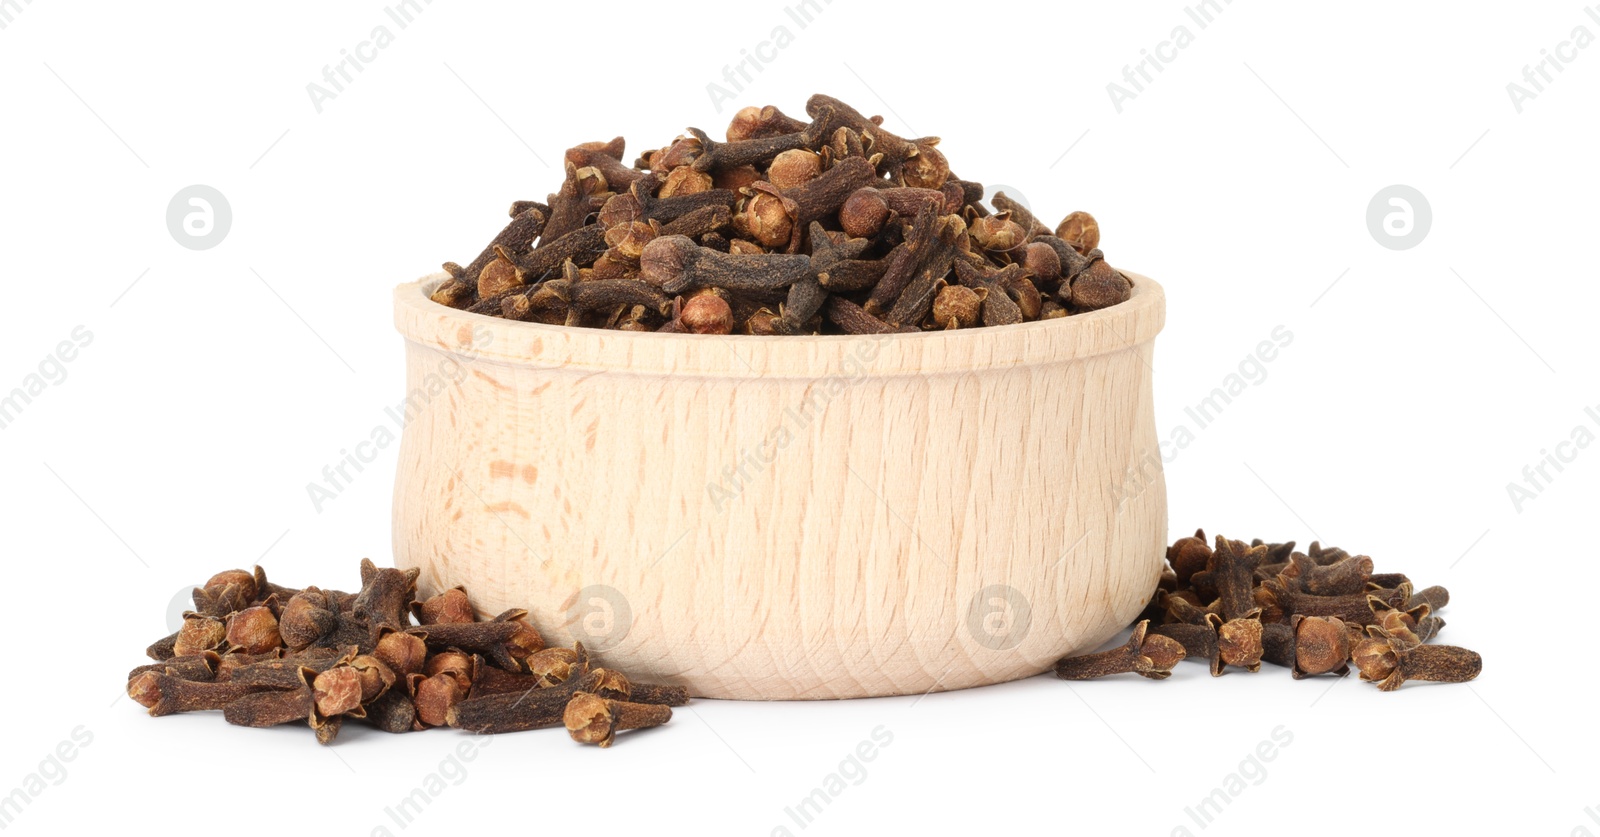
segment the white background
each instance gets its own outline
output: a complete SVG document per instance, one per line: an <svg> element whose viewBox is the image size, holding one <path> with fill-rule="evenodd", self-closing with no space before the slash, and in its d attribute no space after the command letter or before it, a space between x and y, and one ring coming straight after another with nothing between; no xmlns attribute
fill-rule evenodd
<svg viewBox="0 0 1600 837"><path fill-rule="evenodd" d="M318 748L306 729L237 730L212 714L151 719L121 694L123 674L166 627L172 596L220 569L261 562L284 583L354 587L360 556L387 563L394 446L319 513L305 488L378 426L405 391L388 292L446 260L467 261L504 222L507 204L554 190L564 147L624 133L631 157L695 124L718 134L736 105L772 103L798 114L810 92L837 94L906 136L935 134L960 175L1016 190L1049 222L1076 208L1098 216L1109 260L1164 282L1169 320L1156 348L1158 422L1163 439L1279 325L1295 335L1266 373L1166 464L1172 530L1336 543L1454 594L1442 640L1481 650L1487 668L1471 687L1412 685L1388 695L1352 678L1293 681L1282 668L1213 679L1195 662L1162 684L1133 678L1070 685L1046 677L963 693L804 705L697 701L665 729L630 737L609 751L578 747L558 731L499 737L483 747L405 833L577 828L731 834L976 833L1028 825L1063 833L1345 833L1419 827L1538 834L1600 833L1594 718L1592 517L1600 481L1600 448L1584 449L1519 509L1506 489L1580 426L1600 435L1595 326L1595 110L1600 47L1582 48L1518 113L1506 88L1580 26L1600 32L1581 4L1229 4L1202 30L1177 3L883 5L833 0L802 30L777 3L429 5L403 30L373 4L10 3L0 30L0 221L11 293L0 315L0 392L20 385L80 325L93 340L0 434L10 645L0 795L17 788L74 730L93 739L6 829L37 834L169 820L242 833L403 831L385 814L467 740L449 730L393 737L351 726L335 748ZM191 183L217 188L232 207L232 230L211 250L180 248L166 226L168 200ZM1431 231L1411 250L1381 248L1365 222L1369 200L1392 183L1415 187L1432 207ZM786 815L880 726L893 739L805 830ZM1280 727L1292 737L1204 830L1187 814ZM794 39L719 113L705 87L781 25ZM314 106L306 86L383 24L395 37L337 97ZM1119 113L1106 87L1183 24L1194 37Z"/></svg>

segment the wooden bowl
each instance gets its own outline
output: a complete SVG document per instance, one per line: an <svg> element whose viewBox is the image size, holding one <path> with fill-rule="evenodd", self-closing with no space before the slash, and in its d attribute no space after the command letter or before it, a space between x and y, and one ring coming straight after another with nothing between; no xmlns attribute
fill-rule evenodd
<svg viewBox="0 0 1600 837"><path fill-rule="evenodd" d="M634 333L522 323L470 314L428 301L440 273L395 289L396 325L406 340L408 399L395 491L393 543L397 567L420 567L423 594L465 584L480 615L523 606L551 645L583 641L601 660L636 679L685 685L694 696L741 699L812 699L913 694L990 684L1040 674L1061 656L1098 646L1132 621L1157 587L1166 536L1165 492L1152 405L1152 349L1166 316L1162 287L1134 273L1131 300L1099 312L1013 326L873 337L761 337Z"/></svg>

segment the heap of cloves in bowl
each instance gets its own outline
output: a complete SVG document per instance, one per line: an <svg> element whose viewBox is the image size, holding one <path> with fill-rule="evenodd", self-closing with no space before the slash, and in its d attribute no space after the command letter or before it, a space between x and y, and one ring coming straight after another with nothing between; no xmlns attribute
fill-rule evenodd
<svg viewBox="0 0 1600 837"><path fill-rule="evenodd" d="M1325 674L1347 675L1352 665L1382 691L1393 691L1409 680L1463 683L1476 677L1482 669L1481 655L1465 648L1430 643L1446 624L1437 614L1450 600L1447 589L1435 586L1417 590L1404 573L1375 573L1372 558L1312 542L1307 552L1296 552L1294 543L1243 542L1218 536L1212 545L1200 529L1193 536L1178 539L1167 549L1167 566L1156 591L1128 641L1116 649L1059 660L1054 670L1061 679L1079 680L1120 673L1136 673L1155 680L1166 679L1177 663L1188 657L1206 661L1215 677L1234 667L1256 672L1264 662L1289 669L1296 679Z"/></svg>
<svg viewBox="0 0 1600 837"><path fill-rule="evenodd" d="M582 645L548 648L523 609L511 609L487 621L479 620L464 587L456 587L417 601L417 570L382 569L363 559L358 593L312 587L292 589L269 582L262 569L224 571L193 591L194 610L184 613L182 627L146 649L153 662L130 671L126 693L155 716L220 709L226 722L251 728L306 723L320 743L332 743L348 719L394 734L445 726L478 733L512 732L564 726L575 741L609 747L618 731L663 725L689 697L682 687L636 683L618 671L602 667Z"/></svg>
<svg viewBox="0 0 1600 837"><path fill-rule="evenodd" d="M1097 222L1086 212L1069 213L1053 230L1001 191L983 205L984 186L953 175L935 137L904 139L840 100L818 93L805 104L809 119L794 118L771 106L740 109L719 142L697 128L626 165L623 138L584 143L565 151L562 185L544 201L513 202L510 222L470 264L444 263L448 276L430 296L439 304L505 319L619 330L759 335L872 334L1015 324L1106 308L1130 297L1131 281L1104 261Z"/></svg>

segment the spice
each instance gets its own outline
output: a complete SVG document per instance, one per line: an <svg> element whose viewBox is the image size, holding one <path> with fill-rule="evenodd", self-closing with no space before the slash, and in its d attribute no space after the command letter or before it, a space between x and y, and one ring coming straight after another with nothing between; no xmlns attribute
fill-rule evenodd
<svg viewBox="0 0 1600 837"><path fill-rule="evenodd" d="M595 744L603 748L611 746L617 732L658 726L667 723L673 714L671 708L665 705L637 703L607 699L585 692L577 692L565 707L563 722L573 740L580 743Z"/></svg>
<svg viewBox="0 0 1600 837"><path fill-rule="evenodd" d="M1354 664L1364 679L1389 692L1409 679L1460 683L1475 678L1482 668L1481 656L1464 648L1428 644L1445 625L1435 611L1449 602L1449 592L1440 586L1413 592L1412 582L1402 573L1374 574L1372 558L1313 542L1305 553L1295 552L1293 542L1270 543L1257 539L1249 544L1219 536L1209 545L1202 529L1193 535L1177 539L1166 549L1167 569L1127 644L1111 651L1062 659L1055 665L1059 677L1084 679L1128 671L1143 673L1140 648L1148 649L1151 639L1165 639L1181 647L1183 656L1207 660L1215 676L1231 665L1256 671L1262 661L1290 669L1296 679L1328 674L1344 676Z"/></svg>
<svg viewBox="0 0 1600 837"><path fill-rule="evenodd" d="M223 648L226 641L227 633L225 622L221 619L195 612L184 613L183 625L178 632L172 647L172 653L176 656L185 656Z"/></svg>
<svg viewBox="0 0 1600 837"><path fill-rule="evenodd" d="M1057 677L1067 680L1086 680L1119 673L1136 673L1150 679L1164 679L1170 676L1171 669L1187 655L1184 646L1170 637L1148 633L1149 621L1142 621L1135 625L1132 634L1123 646L1103 652L1062 659L1054 666Z"/></svg>
<svg viewBox="0 0 1600 837"><path fill-rule="evenodd" d="M147 708L152 717L184 712L220 709L237 699L263 688L247 684L194 681L186 680L174 674L153 672L144 672L128 684L128 695Z"/></svg>
<svg viewBox="0 0 1600 837"><path fill-rule="evenodd" d="M426 626L431 624L471 622L476 618L464 587L455 586L425 600L413 603L412 612L418 624Z"/></svg>
<svg viewBox="0 0 1600 837"><path fill-rule="evenodd" d="M234 613L227 619L226 641L228 650L252 654L260 654L276 649L282 642L278 629L278 622L268 606L250 606Z"/></svg>
<svg viewBox="0 0 1600 837"><path fill-rule="evenodd" d="M737 255L720 253L700 246L687 236L675 235L656 238L643 248L640 258L640 281L674 295L690 289L717 287L733 290L772 290L784 288L808 272L811 260L804 256L772 255Z"/></svg>
<svg viewBox="0 0 1600 837"><path fill-rule="evenodd" d="M510 608L488 621L478 621L467 590L458 586L419 600L416 587L418 571L381 568L366 560L361 563L361 589L356 593L270 584L261 568L222 572L193 592L197 610L186 614L183 628L146 649L153 662L128 672L127 693L153 716L219 709L228 723L255 728L305 722L320 744L334 743L347 720L356 720L392 734L450 725L483 733L560 727L568 705L578 693L652 707L647 716L665 721L661 710L688 702L688 692L679 686L635 682L617 670L597 666L584 646L548 648L526 609ZM637 710L624 708L612 730L628 729Z"/></svg>
<svg viewBox="0 0 1600 837"><path fill-rule="evenodd" d="M1335 617L1302 616L1297 614L1291 617L1290 628L1294 637L1295 656L1293 666L1293 675L1296 679L1332 672L1342 675L1347 673L1350 654L1350 634L1344 622Z"/></svg>
<svg viewBox="0 0 1600 837"><path fill-rule="evenodd" d="M817 94L806 102L807 119L792 118L775 107L745 107L733 117L723 142L694 126L665 146L642 153L631 167L622 163L624 138L580 144L566 151L560 188L544 202L514 201L511 221L467 267L447 261L446 278L431 294L435 302L481 315L546 324L634 331L750 335L867 334L1014 325L1095 310L1120 303L1132 293L1128 278L1103 260L1097 221L1085 212L1068 214L1053 230L1017 200L997 192L985 206L983 184L954 177L935 137L903 138L839 99Z"/></svg>
<svg viewBox="0 0 1600 837"><path fill-rule="evenodd" d="M1482 671L1482 660L1480 654L1461 647L1440 645L1414 645L1376 626L1368 626L1369 638L1356 643L1351 657L1359 669L1362 681L1376 682L1380 691L1394 691L1408 679L1441 682L1464 682L1472 680Z"/></svg>
<svg viewBox="0 0 1600 837"><path fill-rule="evenodd" d="M573 696L586 688L591 689L598 687L601 676L593 670L574 676L561 684L529 691L503 693L474 698L455 705L447 715L448 725L478 733L515 732L559 726L567 703Z"/></svg>

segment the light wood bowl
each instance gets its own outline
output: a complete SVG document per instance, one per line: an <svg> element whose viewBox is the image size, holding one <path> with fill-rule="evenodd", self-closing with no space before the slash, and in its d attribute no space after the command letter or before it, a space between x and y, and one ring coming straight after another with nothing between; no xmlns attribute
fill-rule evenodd
<svg viewBox="0 0 1600 837"><path fill-rule="evenodd" d="M581 641L634 679L683 685L699 698L814 699L910 694L991 684L1039 674L1064 655L1097 646L1131 622L1155 590L1165 551L1166 503L1152 404L1152 343L1165 322L1164 292L1156 282L1134 274L1131 300L1090 314L1003 327L881 337L728 337L607 331L504 321L439 306L426 298L443 273L395 289L396 325L406 341L409 401L395 488L393 542L397 566L420 568L423 594L465 584L480 615L523 606L551 645Z"/></svg>

